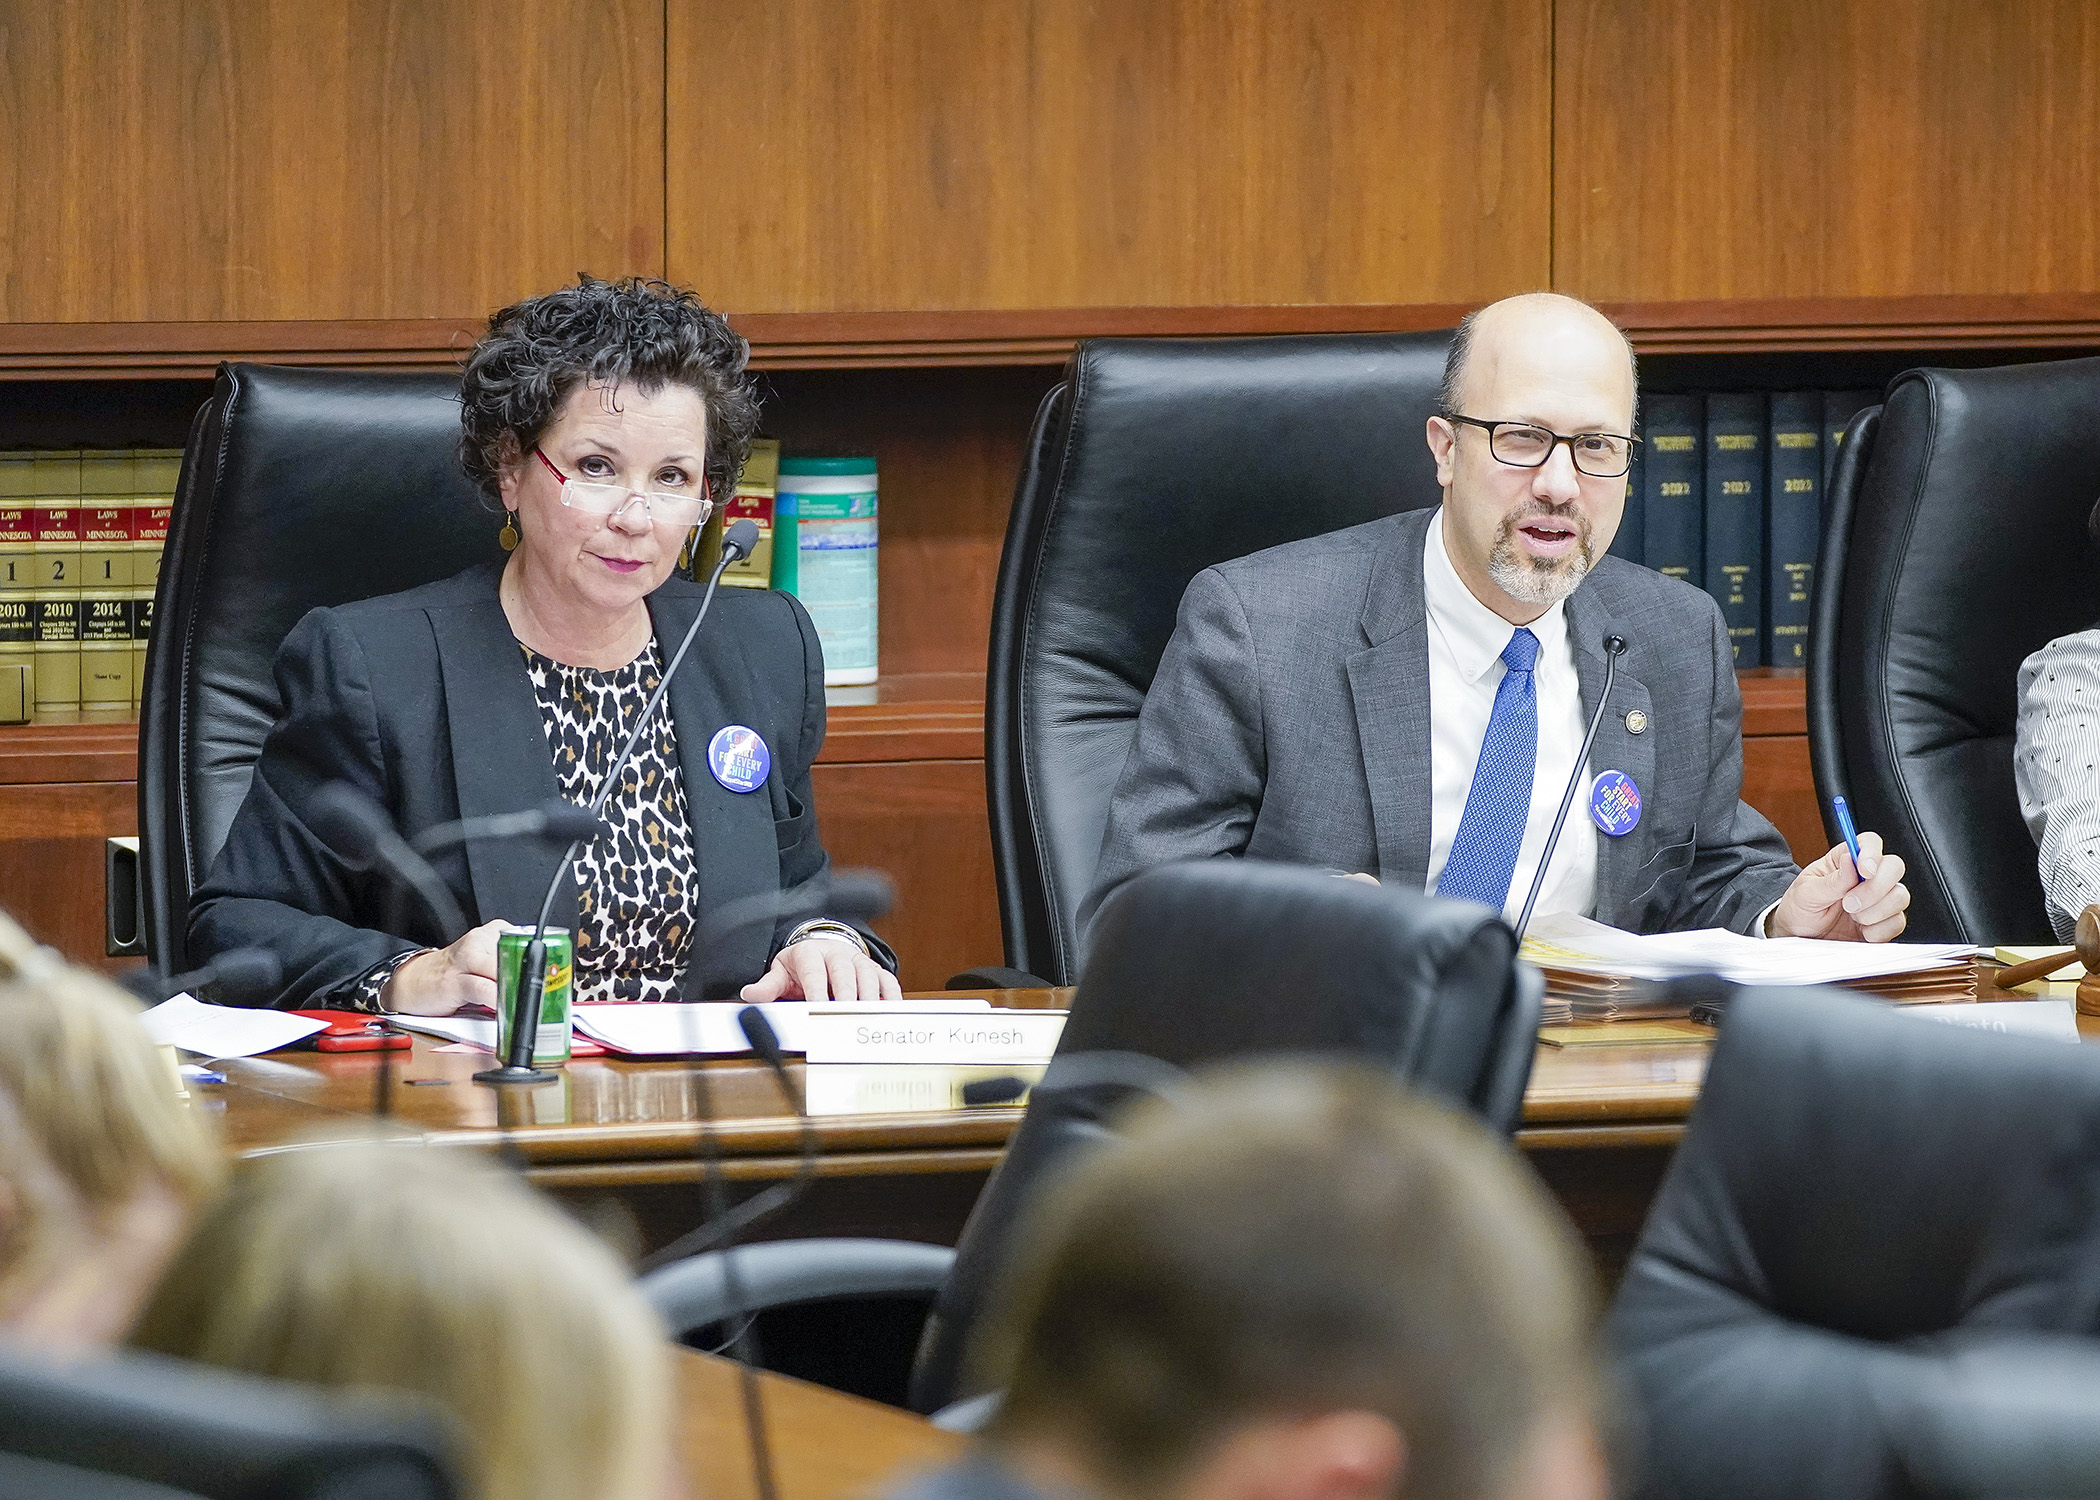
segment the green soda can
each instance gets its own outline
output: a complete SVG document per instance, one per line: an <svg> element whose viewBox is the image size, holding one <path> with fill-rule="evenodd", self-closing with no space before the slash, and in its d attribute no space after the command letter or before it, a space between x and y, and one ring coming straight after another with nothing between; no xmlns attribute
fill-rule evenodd
<svg viewBox="0 0 2100 1500"><path fill-rule="evenodd" d="M541 1067L567 1062L571 1056L573 947L569 929L549 928L543 933L547 952L544 991L532 1064ZM509 1057L514 1008L534 930L532 925L509 924L499 937L498 1058Z"/></svg>

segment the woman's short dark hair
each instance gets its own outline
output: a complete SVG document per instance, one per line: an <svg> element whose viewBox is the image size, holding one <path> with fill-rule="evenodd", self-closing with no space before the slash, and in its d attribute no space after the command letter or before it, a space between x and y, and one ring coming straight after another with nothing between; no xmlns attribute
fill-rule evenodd
<svg viewBox="0 0 2100 1500"><path fill-rule="evenodd" d="M639 276L609 282L584 274L576 285L518 302L497 311L463 366L460 458L466 473L491 500L500 498L498 479L504 466L531 450L574 390L586 383L631 386L647 396L670 384L690 388L702 398L707 420L706 478L718 501L731 493L758 422L759 402L746 372L749 344L691 291Z"/></svg>

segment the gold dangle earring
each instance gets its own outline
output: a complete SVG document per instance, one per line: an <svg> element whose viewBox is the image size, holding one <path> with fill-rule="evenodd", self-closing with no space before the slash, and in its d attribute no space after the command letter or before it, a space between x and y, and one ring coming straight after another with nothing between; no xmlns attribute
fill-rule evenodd
<svg viewBox="0 0 2100 1500"><path fill-rule="evenodd" d="M498 535L499 544L506 553L515 551L522 538L517 526L517 512L505 510L505 522Z"/></svg>

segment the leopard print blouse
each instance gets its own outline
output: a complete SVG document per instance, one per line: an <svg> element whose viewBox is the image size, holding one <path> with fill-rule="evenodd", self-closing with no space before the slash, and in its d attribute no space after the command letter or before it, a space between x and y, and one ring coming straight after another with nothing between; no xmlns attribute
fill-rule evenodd
<svg viewBox="0 0 2100 1500"><path fill-rule="evenodd" d="M687 903L697 872L674 726L668 713L660 713L653 731L643 736L603 814L613 832L584 846L573 864L579 895L573 998L579 1001L673 1001L687 961L695 927ZM610 672L558 663L521 644L563 797L578 804L590 803L642 706L661 679L661 656L653 636L640 656ZM340 1003L376 1012L381 991L396 968L415 953L404 953L363 974Z"/></svg>
<svg viewBox="0 0 2100 1500"><path fill-rule="evenodd" d="M583 846L574 862L579 899L574 998L580 1001L674 1001L695 930L688 902L696 880L695 857L674 725L669 715L661 712L636 749L603 813L612 833ZM640 656L612 672L562 664L523 647L563 798L589 805L645 702L661 681L661 656L653 636Z"/></svg>

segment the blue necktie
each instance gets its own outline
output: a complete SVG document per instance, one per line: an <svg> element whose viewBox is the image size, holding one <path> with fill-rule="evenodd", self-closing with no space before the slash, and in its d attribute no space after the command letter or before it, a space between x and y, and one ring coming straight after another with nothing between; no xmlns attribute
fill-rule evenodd
<svg viewBox="0 0 2100 1500"><path fill-rule="evenodd" d="M1500 656L1507 669L1498 689L1456 835L1437 885L1438 895L1474 900L1501 911L1507 901L1518 854L1529 817L1537 752L1537 707L1534 671L1540 642L1526 627L1515 630Z"/></svg>

